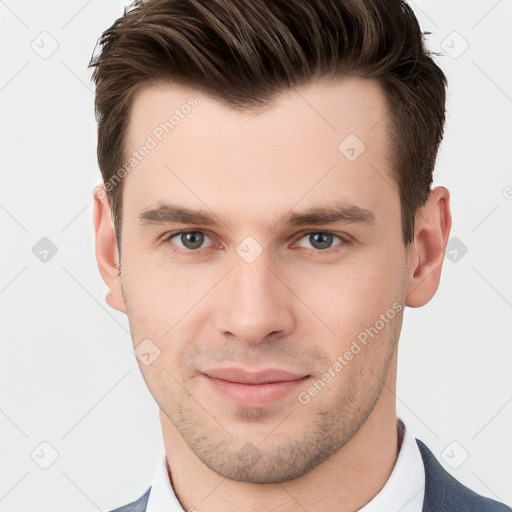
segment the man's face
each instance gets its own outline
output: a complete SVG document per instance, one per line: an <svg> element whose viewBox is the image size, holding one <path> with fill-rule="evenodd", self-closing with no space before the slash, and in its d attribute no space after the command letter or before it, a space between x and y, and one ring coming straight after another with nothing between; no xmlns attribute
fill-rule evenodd
<svg viewBox="0 0 512 512"><path fill-rule="evenodd" d="M318 82L280 96L275 105L258 114L238 113L202 94L171 86L152 86L141 89L135 98L128 136L128 154L146 144L149 134L158 144L127 174L123 196L121 281L123 297L135 347L142 346L140 369L167 422L202 462L222 476L245 482L277 482L296 478L308 472L344 446L378 407L382 389L394 385L396 352L406 295L407 255L402 240L399 196L388 158L388 107L376 82L352 79L329 84ZM334 222L289 223L289 217L316 208L326 209L343 206L345 216ZM149 213L163 205L201 211L220 220L216 225L184 218L174 223L164 211ZM284 384L229 384L267 369L267 380L294 379ZM156 129L178 109L180 114L168 134ZM193 97L198 104L191 108L181 108ZM243 372L224 373L227 368Z"/></svg>

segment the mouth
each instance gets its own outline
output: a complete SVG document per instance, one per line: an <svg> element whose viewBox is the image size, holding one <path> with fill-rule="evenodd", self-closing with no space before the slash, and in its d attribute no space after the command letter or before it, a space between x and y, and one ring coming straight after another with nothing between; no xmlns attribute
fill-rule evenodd
<svg viewBox="0 0 512 512"><path fill-rule="evenodd" d="M283 399L309 379L310 375L299 374L277 369L268 369L255 372L249 372L234 368L214 369L206 371L204 375L215 392L239 406L248 407L262 407Z"/></svg>

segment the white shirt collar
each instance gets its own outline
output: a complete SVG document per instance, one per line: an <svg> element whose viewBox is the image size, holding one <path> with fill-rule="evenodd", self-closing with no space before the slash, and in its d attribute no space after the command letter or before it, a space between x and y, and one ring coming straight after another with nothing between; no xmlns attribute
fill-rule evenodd
<svg viewBox="0 0 512 512"><path fill-rule="evenodd" d="M425 480L424 464L416 441L406 427L401 448L392 473L382 489L371 501L361 508L359 512L389 512L390 510L404 512L421 512L423 507ZM154 477L148 502L146 512L185 512L175 494L167 472L165 453L161 458Z"/></svg>
<svg viewBox="0 0 512 512"><path fill-rule="evenodd" d="M423 461L419 448L414 437L404 425L404 436L397 460L390 476L381 491L368 503L359 510L359 512L378 512L389 511L412 512L421 512L423 508L425 481L425 473Z"/></svg>
<svg viewBox="0 0 512 512"><path fill-rule="evenodd" d="M176 496L168 475L166 457L165 452L161 457L157 470L154 477L147 505L146 512L184 512L184 510Z"/></svg>

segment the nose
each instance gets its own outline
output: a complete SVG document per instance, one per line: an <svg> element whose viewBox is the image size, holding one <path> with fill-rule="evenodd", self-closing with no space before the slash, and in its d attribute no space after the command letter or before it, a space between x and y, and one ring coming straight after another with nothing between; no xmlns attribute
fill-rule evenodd
<svg viewBox="0 0 512 512"><path fill-rule="evenodd" d="M294 315L293 311L295 297L286 281L286 277L271 267L264 251L254 262L248 263L242 260L236 263L234 267L225 277L222 283L222 306L217 315L216 327L223 336L233 336L248 344L259 344L272 336L281 336L292 330L294 326Z"/></svg>

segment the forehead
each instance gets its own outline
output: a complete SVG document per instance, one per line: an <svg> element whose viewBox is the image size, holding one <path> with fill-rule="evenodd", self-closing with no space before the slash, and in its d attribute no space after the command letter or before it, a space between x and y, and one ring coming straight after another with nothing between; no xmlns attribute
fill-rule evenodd
<svg viewBox="0 0 512 512"><path fill-rule="evenodd" d="M223 207L238 211L239 216L263 214L265 209L274 216L281 210L288 210L296 204L306 207L340 200L368 208L386 200L398 201L388 159L388 106L378 83L371 80L352 78L331 82L318 82L283 92L263 111L247 112L237 111L197 91L172 85L157 84L141 88L135 95L126 136L127 159L131 157L132 165L128 164L123 199L125 207L142 210L157 202L169 201L203 209L208 206L221 216Z"/></svg>
<svg viewBox="0 0 512 512"><path fill-rule="evenodd" d="M146 136L153 133L155 140L172 132L173 140L192 146L199 142L218 150L218 138L227 136L229 145L246 143L246 148L255 143L246 136L255 135L274 141L297 143L303 138L313 139L330 135L325 142L330 143L346 134L353 133L366 140L378 138L379 130L372 134L373 128L383 120L389 109L379 84L374 80L358 78L316 81L305 86L288 89L272 99L270 104L260 109L240 111L226 105L199 91L174 85L161 83L143 86L134 95L126 139L129 147L133 147ZM193 134L186 127L193 124ZM279 141L274 140L279 131ZM163 125L170 123L166 131Z"/></svg>

